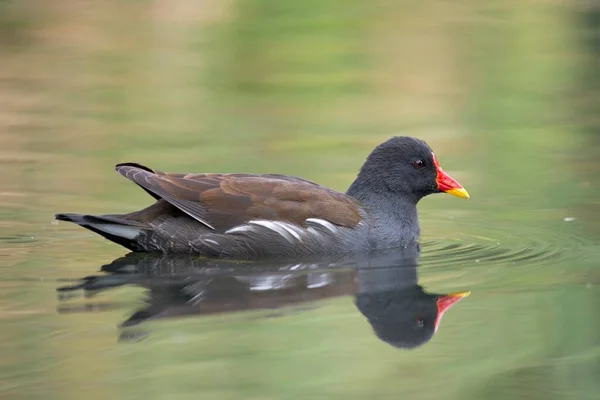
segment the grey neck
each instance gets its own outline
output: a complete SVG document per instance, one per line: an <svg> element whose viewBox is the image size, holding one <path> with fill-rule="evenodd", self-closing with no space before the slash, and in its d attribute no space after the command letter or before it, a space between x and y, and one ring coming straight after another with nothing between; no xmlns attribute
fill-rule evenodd
<svg viewBox="0 0 600 400"><path fill-rule="evenodd" d="M372 248L393 247L403 246L417 242L420 234L420 230L417 209L416 205L418 200L413 196L396 194L386 190L378 191L369 191L357 189L353 184L346 193L357 200L366 210L368 215L367 219L371 229L369 236Z"/></svg>

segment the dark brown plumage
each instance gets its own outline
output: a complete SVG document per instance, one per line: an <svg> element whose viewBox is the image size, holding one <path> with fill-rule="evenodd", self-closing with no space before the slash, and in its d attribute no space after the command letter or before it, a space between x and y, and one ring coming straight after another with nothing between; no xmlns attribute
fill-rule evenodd
<svg viewBox="0 0 600 400"><path fill-rule="evenodd" d="M168 173L147 168L138 164L118 164L115 169L124 176L136 183L157 199L164 199L206 226L218 232L222 232L255 219L286 221L303 227L307 218L320 218L343 227L355 227L361 220L358 203L348 196L321 186L313 182L290 176L270 174L261 175L245 174L186 174Z"/></svg>

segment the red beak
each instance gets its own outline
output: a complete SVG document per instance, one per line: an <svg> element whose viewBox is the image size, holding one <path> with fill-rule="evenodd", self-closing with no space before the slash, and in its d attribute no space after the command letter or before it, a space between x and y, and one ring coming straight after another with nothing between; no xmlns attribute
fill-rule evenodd
<svg viewBox="0 0 600 400"><path fill-rule="evenodd" d="M436 301L438 313L435 322L435 331L437 331L443 315L450 307L465 297L469 296L470 292L468 291L463 291L461 292L457 292L445 295L440 295Z"/></svg>
<svg viewBox="0 0 600 400"><path fill-rule="evenodd" d="M435 167L437 171L437 175L436 182L440 191L459 197L464 198L469 198L469 194L456 180L451 177L442 169L437 160L435 153L432 153Z"/></svg>

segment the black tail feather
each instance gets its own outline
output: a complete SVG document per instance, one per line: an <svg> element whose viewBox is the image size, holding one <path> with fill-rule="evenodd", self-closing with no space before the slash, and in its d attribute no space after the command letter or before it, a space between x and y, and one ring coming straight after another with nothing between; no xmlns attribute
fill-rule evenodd
<svg viewBox="0 0 600 400"><path fill-rule="evenodd" d="M57 220L78 223L83 223L84 219L86 215L67 213L58 213L60 214L55 214L54 218Z"/></svg>
<svg viewBox="0 0 600 400"><path fill-rule="evenodd" d="M149 228L143 223L124 218L123 216L117 215L99 215L99 216L84 214L64 213L55 214L55 219L65 221L73 222L79 224L91 223L102 224L113 224L127 226L138 227L144 229Z"/></svg>
<svg viewBox="0 0 600 400"><path fill-rule="evenodd" d="M144 228L144 226L133 221L128 221L112 216L97 216L80 214L66 213L60 213L55 215L55 219L62 221L66 221L75 223L99 235L132 251L142 251L144 250L135 239L131 239L116 235L102 230L96 227L99 224L108 224L116 226L127 226Z"/></svg>

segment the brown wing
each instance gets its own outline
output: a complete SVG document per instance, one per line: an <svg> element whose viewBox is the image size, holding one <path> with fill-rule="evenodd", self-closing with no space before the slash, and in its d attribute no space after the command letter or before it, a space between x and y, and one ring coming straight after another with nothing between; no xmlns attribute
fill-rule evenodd
<svg viewBox="0 0 600 400"><path fill-rule="evenodd" d="M245 223L253 219L261 219L287 221L303 226L307 218L319 218L341 226L352 227L357 225L361 219L358 203L345 195L300 178L273 174L265 175L241 174L173 174L152 170L138 164L117 164L117 171L143 188L154 197L163 199L210 228L220 232Z"/></svg>

